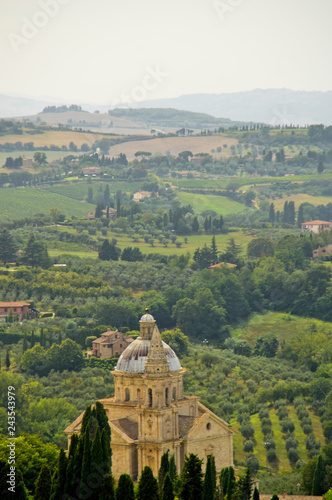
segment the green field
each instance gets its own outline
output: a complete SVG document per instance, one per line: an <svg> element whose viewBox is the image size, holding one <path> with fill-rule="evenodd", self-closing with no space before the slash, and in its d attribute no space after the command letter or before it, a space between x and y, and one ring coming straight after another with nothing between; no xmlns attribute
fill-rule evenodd
<svg viewBox="0 0 332 500"><path fill-rule="evenodd" d="M326 333L331 331L331 323L318 320L312 318L308 318L276 312L269 312L265 314L254 314L243 326L239 324L239 328L234 330L234 335L238 337L246 339L252 346L255 344L255 340L263 335L268 333L276 335L280 341L288 338L302 332L307 329L312 325L315 324L318 331Z"/></svg>
<svg viewBox="0 0 332 500"><path fill-rule="evenodd" d="M132 193L140 189L142 185L142 182L135 182L131 183L127 182L112 182L108 181L104 182L100 182L99 180L92 180L91 182L83 181L78 181L66 184L56 185L51 186L44 189L47 191L61 195L66 197L75 199L80 201L84 201L87 196L89 187L92 187L95 196L98 192L100 187L103 192L104 190L107 183L111 193L115 193L119 190L128 193Z"/></svg>
<svg viewBox="0 0 332 500"><path fill-rule="evenodd" d="M32 158L36 151L28 151L23 151L1 152L0 153L0 167L1 167L5 164L6 160L7 157L11 157L16 158L23 155L29 158ZM45 153L49 162L59 159L63 160L62 159L70 154L73 154L69 151L46 151ZM29 171L33 174L34 170L38 171L41 169L35 169L31 168L33 169L24 169ZM7 170L7 172L11 172L9 171Z"/></svg>
<svg viewBox="0 0 332 500"><path fill-rule="evenodd" d="M53 207L58 207L68 217L72 216L81 217L86 217L88 211L94 210L95 206L87 203L80 202L64 196L50 192L44 189L38 188L9 188L0 190L0 221L10 220L33 216L39 213L48 214L49 209Z"/></svg>
<svg viewBox="0 0 332 500"><path fill-rule="evenodd" d="M285 434L282 433L279 419L275 410L272 408L269 413L269 417L272 422L273 437L276 444L276 451L279 462L278 465L279 471L291 471L292 468L288 459L285 444ZM269 466L266 459L266 453L264 445L264 436L261 430L261 422L257 414L253 414L250 419L255 430L254 439L255 444L254 448L254 452L258 459L261 467ZM287 405L289 416L294 423L295 427L294 435L298 441L298 445L297 449L301 459L307 461L308 457L305 444L306 436L303 432L300 423L293 405ZM240 425L235 418L232 418L230 423L233 430L237 433L234 437L235 459L238 464L244 463L247 455L243 450L244 439L240 430ZM313 423L315 438L320 441L323 447L325 440L321 424L318 416L308 407L309 415Z"/></svg>
<svg viewBox="0 0 332 500"><path fill-rule="evenodd" d="M177 195L181 202L186 205L190 204L195 211L199 213L207 210L211 210L215 211L219 215L226 215L230 213L236 213L245 210L245 206L239 203L222 196L208 195L182 192L178 191Z"/></svg>
<svg viewBox="0 0 332 500"><path fill-rule="evenodd" d="M301 204L306 202L311 204L315 206L320 205L326 205L332 201L332 197L320 196L314 196L304 193L299 193L297 194L293 194L276 199L270 199L268 203L273 203L276 210L282 211L285 202L295 201L294 202L297 209Z"/></svg>

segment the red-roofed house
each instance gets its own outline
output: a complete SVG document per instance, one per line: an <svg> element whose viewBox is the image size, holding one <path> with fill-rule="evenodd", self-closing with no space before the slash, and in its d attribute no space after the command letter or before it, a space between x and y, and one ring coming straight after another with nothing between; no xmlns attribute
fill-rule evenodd
<svg viewBox="0 0 332 500"><path fill-rule="evenodd" d="M102 359L106 359L118 357L134 339L130 337L126 337L123 333L116 331L107 330L106 332L102 333L100 338L97 339L92 342L92 350L87 352L89 357L95 356Z"/></svg>
<svg viewBox="0 0 332 500"><path fill-rule="evenodd" d="M220 263L213 265L209 266L209 269L212 269L219 268L225 265L226 266L229 268L233 268L238 266L236 264L221 262Z"/></svg>
<svg viewBox="0 0 332 500"><path fill-rule="evenodd" d="M301 224L301 228L302 232L306 232L306 231L315 233L319 233L323 231L326 231L331 229L332 223L330 222L319 220L315 220L313 221L305 222Z"/></svg>
<svg viewBox="0 0 332 500"><path fill-rule="evenodd" d="M20 302L0 302L0 322L5 322L7 317L11 310L14 317L18 316L20 321L21 321L26 318L30 307L30 303Z"/></svg>

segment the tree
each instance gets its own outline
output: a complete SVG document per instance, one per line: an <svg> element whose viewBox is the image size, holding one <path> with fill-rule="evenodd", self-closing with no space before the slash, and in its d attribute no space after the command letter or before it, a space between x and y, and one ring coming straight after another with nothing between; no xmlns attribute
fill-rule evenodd
<svg viewBox="0 0 332 500"><path fill-rule="evenodd" d="M64 215L59 208L55 207L51 208L50 207L49 213L52 220L55 225L60 221L63 221L65 217Z"/></svg>
<svg viewBox="0 0 332 500"><path fill-rule="evenodd" d="M169 450L168 450L162 455L161 460L161 465L159 469L158 477L159 485L159 494L161 498L162 496L164 480L166 475L169 471L169 457L168 459Z"/></svg>
<svg viewBox="0 0 332 500"><path fill-rule="evenodd" d="M23 251L22 261L27 265L34 267L41 267L45 268L49 267L50 263L50 259L48 253L46 244L41 241L36 239L34 235L32 234L29 239Z"/></svg>
<svg viewBox="0 0 332 500"><path fill-rule="evenodd" d="M131 262L143 261L143 255L139 248L137 247L131 248L133 247L127 247L123 249L121 256L121 260Z"/></svg>
<svg viewBox="0 0 332 500"><path fill-rule="evenodd" d="M251 468L247 467L245 473L245 475L240 478L238 486L238 495L239 499L244 500L249 500L251 497L251 493L252 489L253 481L250 469Z"/></svg>
<svg viewBox="0 0 332 500"><path fill-rule="evenodd" d="M235 476L234 469L231 465L228 470L228 474L227 491L227 499L231 499L236 488L236 481Z"/></svg>
<svg viewBox="0 0 332 500"><path fill-rule="evenodd" d="M300 229L301 228L301 224L305 222L304 217L304 204L301 204L299 207L298 211L297 220L297 225Z"/></svg>
<svg viewBox="0 0 332 500"><path fill-rule="evenodd" d="M317 462L316 468L314 474L312 486L312 495L315 496L320 496L326 491L325 484L325 465L323 460L322 455L319 455Z"/></svg>
<svg viewBox="0 0 332 500"><path fill-rule="evenodd" d="M185 457L183 468L181 474L181 485L179 495L180 500L202 500L203 486L202 479L203 475L202 470L202 460L198 458L198 456L190 452L189 456Z"/></svg>
<svg viewBox="0 0 332 500"><path fill-rule="evenodd" d="M101 487L101 495L100 495L98 500L115 500L115 482L113 476L110 474L105 474L103 478L103 481Z"/></svg>
<svg viewBox="0 0 332 500"><path fill-rule="evenodd" d="M192 224L192 230L195 234L196 233L199 231L199 224L197 216L196 215L193 219Z"/></svg>
<svg viewBox="0 0 332 500"><path fill-rule="evenodd" d="M270 204L269 213L269 222L274 223L275 221L275 211L274 204L272 203Z"/></svg>
<svg viewBox="0 0 332 500"><path fill-rule="evenodd" d="M47 157L45 153L43 152L36 152L33 157L34 162L38 164L40 166L47 163Z"/></svg>
<svg viewBox="0 0 332 500"><path fill-rule="evenodd" d="M6 356L5 363L7 371L9 370L11 364L9 351L7 348L6 352Z"/></svg>
<svg viewBox="0 0 332 500"><path fill-rule="evenodd" d="M4 264L5 264L16 259L17 246L10 232L6 229L4 229L4 230L0 232L0 260L2 260Z"/></svg>
<svg viewBox="0 0 332 500"><path fill-rule="evenodd" d="M116 491L116 500L135 500L134 489L134 487L133 482L131 478L128 474L122 474L119 479L118 485ZM147 498L150 498L149 494Z"/></svg>
<svg viewBox="0 0 332 500"><path fill-rule="evenodd" d="M110 189L108 184L107 184L104 190L103 197L103 203L105 206L109 206L110 200Z"/></svg>
<svg viewBox="0 0 332 500"><path fill-rule="evenodd" d="M272 257L274 253L274 246L273 242L270 238L262 237L258 237L253 239L248 243L247 250L247 255L249 258L253 258Z"/></svg>
<svg viewBox="0 0 332 500"><path fill-rule="evenodd" d="M68 478L66 476L67 472L68 460L65 452L63 448L61 448L59 456L57 472L57 476L56 481L54 486L53 484L53 488L54 494L53 492L52 500L58 500L58 498L62 498L62 496L65 492L66 479Z"/></svg>
<svg viewBox="0 0 332 500"><path fill-rule="evenodd" d="M96 207L95 212L95 218L101 218L103 215L103 208L102 204L98 204Z"/></svg>
<svg viewBox="0 0 332 500"><path fill-rule="evenodd" d="M163 487L163 491L162 495L161 500L174 500L174 497L173 484L169 473L167 473L164 480Z"/></svg>
<svg viewBox="0 0 332 500"><path fill-rule="evenodd" d="M49 466L47 464L43 464L40 473L36 482L36 487L35 491L34 500L49 500L50 498L52 480Z"/></svg>
<svg viewBox="0 0 332 500"><path fill-rule="evenodd" d="M317 171L319 174L323 173L324 169L324 166L323 161L320 160L317 167Z"/></svg>
<svg viewBox="0 0 332 500"><path fill-rule="evenodd" d="M213 265L214 263L215 265L218 261L218 253L217 255L218 250L216 245L215 236L212 237L211 248L211 253Z"/></svg>
<svg viewBox="0 0 332 500"><path fill-rule="evenodd" d="M178 476L177 473L177 469L175 461L175 457L173 453L169 461L169 475L173 485L174 485L176 480Z"/></svg>
<svg viewBox="0 0 332 500"><path fill-rule="evenodd" d="M118 260L121 253L121 250L118 248L113 244L108 241L110 240L105 239L102 244L100 248L99 247L98 258L101 260Z"/></svg>
<svg viewBox="0 0 332 500"><path fill-rule="evenodd" d="M259 492L256 486L255 486L253 494L252 500L260 500L260 497Z"/></svg>
<svg viewBox="0 0 332 500"><path fill-rule="evenodd" d="M215 461L213 456L208 456L205 475L204 479L203 488L203 500L213 500L215 499L216 487L216 474Z"/></svg>
<svg viewBox="0 0 332 500"><path fill-rule="evenodd" d="M138 483L137 496L137 500L146 500L147 498L153 500L159 500L159 491L157 479L153 475L152 469L148 466L145 466L143 470L140 478Z"/></svg>
<svg viewBox="0 0 332 500"><path fill-rule="evenodd" d="M88 423L83 438L83 456L81 473L80 492L80 496L86 490L87 486L87 479L91 469L91 448L90 431L90 427Z"/></svg>

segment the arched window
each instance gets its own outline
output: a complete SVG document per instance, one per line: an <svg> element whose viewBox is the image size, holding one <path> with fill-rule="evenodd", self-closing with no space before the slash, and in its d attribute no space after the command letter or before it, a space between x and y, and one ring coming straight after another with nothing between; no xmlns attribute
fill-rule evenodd
<svg viewBox="0 0 332 500"><path fill-rule="evenodd" d="M169 406L169 391L167 387L165 390L165 402L166 406Z"/></svg>
<svg viewBox="0 0 332 500"><path fill-rule="evenodd" d="M140 393L140 389L137 389L137 400L140 400L141 394Z"/></svg>
<svg viewBox="0 0 332 500"><path fill-rule="evenodd" d="M148 404L151 408L152 407L153 401L152 393L152 389L148 389Z"/></svg>
<svg viewBox="0 0 332 500"><path fill-rule="evenodd" d="M130 401L130 391L127 387L125 390L125 401Z"/></svg>
<svg viewBox="0 0 332 500"><path fill-rule="evenodd" d="M173 391L173 400L176 400L176 389L174 386Z"/></svg>

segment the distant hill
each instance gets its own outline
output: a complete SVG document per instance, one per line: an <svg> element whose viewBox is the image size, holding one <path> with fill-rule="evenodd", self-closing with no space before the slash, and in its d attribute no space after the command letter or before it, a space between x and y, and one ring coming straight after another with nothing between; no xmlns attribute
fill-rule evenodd
<svg viewBox="0 0 332 500"><path fill-rule="evenodd" d="M311 91L296 91L285 89L254 89L256 90L235 93L182 95L176 98L152 100L136 103L135 108L173 108L201 113L207 113L216 117L225 117L237 121L251 121L270 124L296 124L303 125L317 123L332 124L332 91L327 92Z"/></svg>

